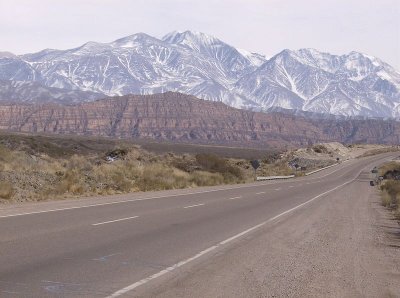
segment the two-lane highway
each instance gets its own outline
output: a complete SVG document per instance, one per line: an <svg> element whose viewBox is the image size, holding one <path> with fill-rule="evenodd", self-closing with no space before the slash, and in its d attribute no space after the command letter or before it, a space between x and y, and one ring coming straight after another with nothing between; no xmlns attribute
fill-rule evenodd
<svg viewBox="0 0 400 298"><path fill-rule="evenodd" d="M278 221L293 212L299 212L309 204L323 204L323 197L351 183L363 169L368 169L396 155L392 153L351 161L309 176L291 180L263 182L240 185L133 194L114 197L10 206L0 207L0 297L80 297L135 296L135 290L145 285L162 281L164 277L189 265L201 267L201 260L223 252L224 247L233 247L255 231Z"/></svg>

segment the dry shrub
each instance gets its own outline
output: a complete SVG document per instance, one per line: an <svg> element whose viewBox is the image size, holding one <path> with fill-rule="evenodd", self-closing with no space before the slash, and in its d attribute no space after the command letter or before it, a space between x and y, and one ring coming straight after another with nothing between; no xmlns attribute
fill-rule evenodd
<svg viewBox="0 0 400 298"><path fill-rule="evenodd" d="M12 153L9 149L2 145L0 145L0 161L6 162L10 162L12 159Z"/></svg>
<svg viewBox="0 0 400 298"><path fill-rule="evenodd" d="M78 155L73 155L68 161L67 166L66 164L67 169L76 169L82 171L91 171L93 168L92 164L90 162L87 157L82 156Z"/></svg>
<svg viewBox="0 0 400 298"><path fill-rule="evenodd" d="M398 207L398 203L400 196L400 181L391 180L387 181L381 186L381 188L382 192L383 190L382 197L389 197L389 199L385 199L385 200L389 200L389 204L387 205Z"/></svg>
<svg viewBox="0 0 400 298"><path fill-rule="evenodd" d="M112 183L111 187L119 192L129 192L133 190L136 183L140 174L139 170L131 163L125 164L119 163L114 167L113 171L109 171L110 180Z"/></svg>
<svg viewBox="0 0 400 298"><path fill-rule="evenodd" d="M389 207L391 203L391 198L387 191L382 191L381 194L381 202L384 207Z"/></svg>
<svg viewBox="0 0 400 298"><path fill-rule="evenodd" d="M287 162L283 161L279 161L269 165L264 166L259 170L258 171L259 175L268 176L282 175L283 176L291 175L293 174L293 170L289 167Z"/></svg>
<svg viewBox="0 0 400 298"><path fill-rule="evenodd" d="M212 186L222 184L224 183L224 177L219 173L213 173L201 171L196 171L192 173L191 178L191 182L197 186Z"/></svg>
<svg viewBox="0 0 400 298"><path fill-rule="evenodd" d="M236 182L243 180L243 174L240 168L234 166L229 164L226 159L217 156L212 154L196 154L196 160L203 170L213 173L219 173L223 176L225 183Z"/></svg>
<svg viewBox="0 0 400 298"><path fill-rule="evenodd" d="M228 169L228 165L225 159L219 157L213 154L197 154L196 156L196 160L199 165L205 170L207 170L213 172L221 172L219 173L226 172Z"/></svg>
<svg viewBox="0 0 400 298"><path fill-rule="evenodd" d="M195 171L200 169L200 167L195 160L185 159L176 159L172 162L172 166L178 169L188 173L191 173Z"/></svg>
<svg viewBox="0 0 400 298"><path fill-rule="evenodd" d="M64 162L63 161L53 160L55 161L51 160L40 159L34 167L36 170L44 172L55 175L60 176L64 173L65 169L65 167L63 165Z"/></svg>
<svg viewBox="0 0 400 298"><path fill-rule="evenodd" d="M34 163L31 157L24 152L18 151L12 151L7 148L3 146L0 146L0 161L3 165L2 167L4 171L24 171L28 170L32 167Z"/></svg>
<svg viewBox="0 0 400 298"><path fill-rule="evenodd" d="M128 153L129 152L128 149L124 148L116 148L116 149L109 151L106 154L107 157L123 159Z"/></svg>
<svg viewBox="0 0 400 298"><path fill-rule="evenodd" d="M176 189L180 189L189 187L191 183L190 180L190 175L187 173L181 170L175 168L171 168L173 169L173 175L174 179L173 188Z"/></svg>
<svg viewBox="0 0 400 298"><path fill-rule="evenodd" d="M108 164L102 164L94 168L93 173L93 177L96 183L96 187L95 191L102 193L105 191L108 193L119 192L128 192L132 191L137 190L135 186L141 174L141 171L135 163L127 161L119 161Z"/></svg>
<svg viewBox="0 0 400 298"><path fill-rule="evenodd" d="M312 148L314 152L319 153L323 153L327 154L328 153L328 149L326 148L327 147L321 144L319 144L312 147Z"/></svg>
<svg viewBox="0 0 400 298"><path fill-rule="evenodd" d="M383 164L379 169L379 175L382 176L386 174L387 172L394 171L400 171L400 163L398 162L397 162L394 161Z"/></svg>
<svg viewBox="0 0 400 298"><path fill-rule="evenodd" d="M75 169L68 169L64 174L60 181L54 188L54 193L57 194L63 194L68 193L76 195L77 194L82 194L86 192L87 188L81 178L81 176L79 172Z"/></svg>
<svg viewBox="0 0 400 298"><path fill-rule="evenodd" d="M172 168L162 164L150 164L145 167L139 181L138 182L138 186L141 191L159 190L163 190L179 188L183 188L188 186L188 180L186 176L182 174L184 172Z"/></svg>
<svg viewBox="0 0 400 298"><path fill-rule="evenodd" d="M0 181L0 198L2 199L11 200L14 194L14 190L11 184L11 183L4 181Z"/></svg>

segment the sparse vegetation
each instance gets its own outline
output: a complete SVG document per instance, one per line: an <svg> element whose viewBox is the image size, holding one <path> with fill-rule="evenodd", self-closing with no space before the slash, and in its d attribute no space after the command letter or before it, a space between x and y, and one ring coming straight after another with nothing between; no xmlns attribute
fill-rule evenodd
<svg viewBox="0 0 400 298"><path fill-rule="evenodd" d="M89 138L87 144L82 137L76 138L39 136L35 138L23 135L1 134L0 142L0 201L19 201L42 200L81 196L104 195L141 191L174 189L203 186L210 186L228 183L241 183L253 180L253 171L248 160L243 158L239 159L227 158L214 154L203 153L203 145L199 154L187 153L183 154L167 152L161 153L150 152L137 145L113 140L100 140L98 145L95 140ZM277 165L264 165L264 167L273 169ZM195 146L191 146L190 150L195 151ZM236 155L241 151L235 151ZM266 154L265 159L270 155Z"/></svg>
<svg viewBox="0 0 400 298"><path fill-rule="evenodd" d="M393 210L396 218L400 220L400 180L389 179L391 180L385 180L380 187L381 191L381 197L382 205ZM396 171L400 170L400 163L395 162L391 162L385 164L380 167L379 172L382 176L387 176L387 174Z"/></svg>

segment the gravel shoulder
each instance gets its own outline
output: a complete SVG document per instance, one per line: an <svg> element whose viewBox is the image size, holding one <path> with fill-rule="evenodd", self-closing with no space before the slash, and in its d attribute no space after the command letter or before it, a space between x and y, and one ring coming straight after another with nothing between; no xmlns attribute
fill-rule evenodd
<svg viewBox="0 0 400 298"><path fill-rule="evenodd" d="M361 173L357 180L335 192L321 198L230 246L201 262L185 267L130 294L136 297L400 297L400 228L396 221L391 220L390 215L379 203L378 191L368 185L368 173Z"/></svg>

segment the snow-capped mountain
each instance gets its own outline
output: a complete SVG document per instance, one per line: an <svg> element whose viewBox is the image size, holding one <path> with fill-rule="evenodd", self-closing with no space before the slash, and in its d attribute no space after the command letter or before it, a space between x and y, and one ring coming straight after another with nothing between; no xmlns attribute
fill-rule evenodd
<svg viewBox="0 0 400 298"><path fill-rule="evenodd" d="M236 90L264 108L277 107L288 109L297 109L315 112L351 116L392 117L399 116L400 92L400 74L390 66L376 58L359 53L353 52L347 55L337 56L319 52L312 49L303 49L298 51L284 50L266 62L252 73L243 77L235 84Z"/></svg>
<svg viewBox="0 0 400 298"><path fill-rule="evenodd" d="M374 57L355 52L340 56L322 53L312 49L304 49L296 51L285 50L268 59L259 54L236 48L212 36L197 32L186 31L170 33L160 39L141 33L136 34L108 43L89 42L77 48L66 50L57 50L47 49L37 53L18 56L7 53L0 56L0 80L7 80L36 82L44 86L72 90L88 91L106 95L147 94L174 91L190 94L208 100L221 101L234 107L258 110L267 110L272 107L351 116L353 115L387 117L400 117L400 73L387 64Z"/></svg>
<svg viewBox="0 0 400 298"><path fill-rule="evenodd" d="M5 102L14 103L14 102L30 104L43 103L48 103L57 102L63 104L71 104L85 102L89 102L98 99L104 98L105 94L96 93L88 91L74 90L56 88L44 86L37 82L31 81L22 81L0 80L0 102Z"/></svg>

